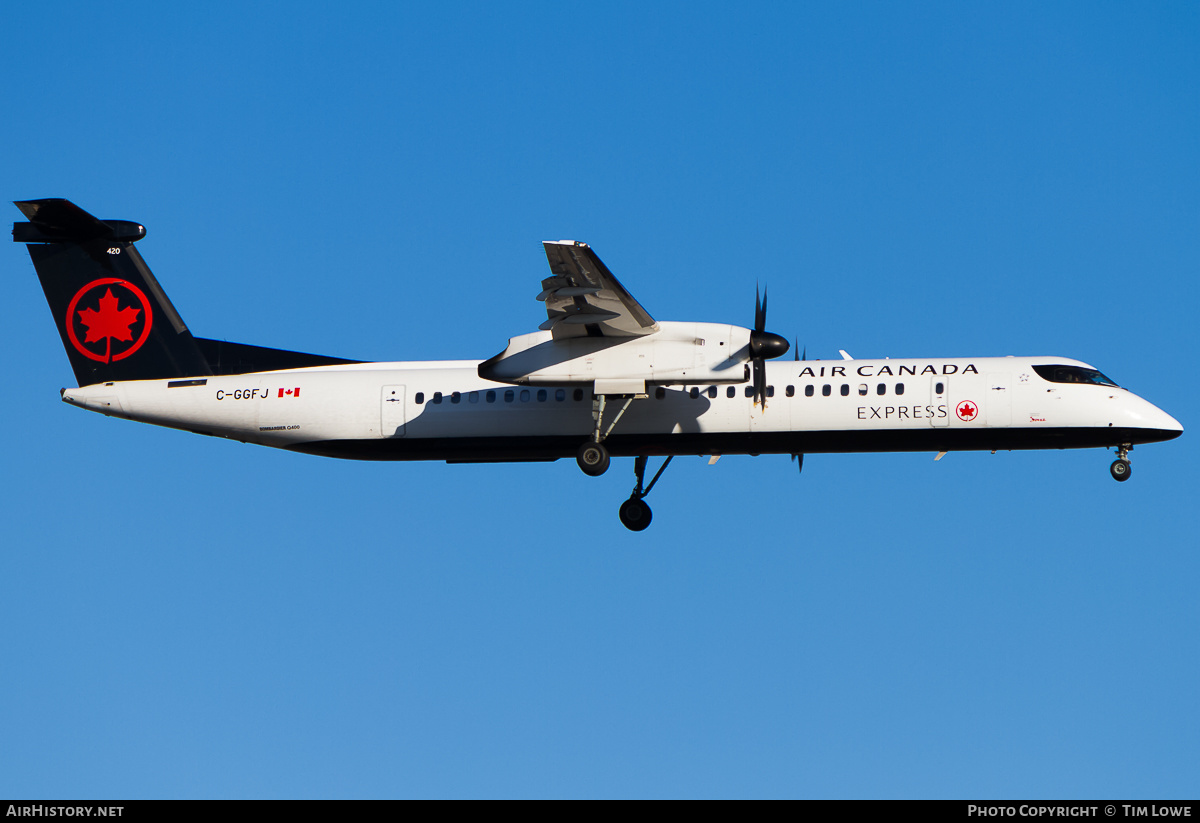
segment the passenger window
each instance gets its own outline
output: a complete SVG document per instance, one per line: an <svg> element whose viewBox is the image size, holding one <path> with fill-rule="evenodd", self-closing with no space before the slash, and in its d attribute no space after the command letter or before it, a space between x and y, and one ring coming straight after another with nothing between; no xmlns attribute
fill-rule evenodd
<svg viewBox="0 0 1200 823"><path fill-rule="evenodd" d="M697 399L700 393L699 388L695 387L690 389L689 394L692 399Z"/></svg>
<svg viewBox="0 0 1200 823"><path fill-rule="evenodd" d="M443 396L441 392L435 392L431 402L434 404L439 404L442 402Z"/></svg>
<svg viewBox="0 0 1200 823"><path fill-rule="evenodd" d="M898 383L895 387L895 393L898 395L904 395L904 388L905 388L903 383Z"/></svg>
<svg viewBox="0 0 1200 823"><path fill-rule="evenodd" d="M513 402L515 398L515 394L514 390L510 389L504 391L504 400L507 404Z"/></svg>
<svg viewBox="0 0 1200 823"><path fill-rule="evenodd" d="M565 400L566 395L564 389L560 388L556 389L555 396L556 401L560 402Z"/></svg>
<svg viewBox="0 0 1200 823"><path fill-rule="evenodd" d="M753 386L747 386L744 391L745 397L750 398L754 396L754 391Z"/></svg>
<svg viewBox="0 0 1200 823"><path fill-rule="evenodd" d="M485 399L487 403L494 403L496 399L496 392L493 390L488 390L485 395Z"/></svg>
<svg viewBox="0 0 1200 823"><path fill-rule="evenodd" d="M882 383L877 385L877 395L883 396L886 392L886 385Z"/></svg>
<svg viewBox="0 0 1200 823"><path fill-rule="evenodd" d="M736 397L736 388L732 386L728 386L726 394L728 398L732 398Z"/></svg>
<svg viewBox="0 0 1200 823"><path fill-rule="evenodd" d="M793 397L795 394L795 387L792 385L788 385L786 388L785 393L787 397Z"/></svg>
<svg viewBox="0 0 1200 823"><path fill-rule="evenodd" d="M775 392L773 385L768 385L766 389L767 397L774 397Z"/></svg>
<svg viewBox="0 0 1200 823"><path fill-rule="evenodd" d="M531 394L528 389L523 389L520 393L520 398L521 402L528 402L530 398Z"/></svg>
<svg viewBox="0 0 1200 823"><path fill-rule="evenodd" d="M471 391L468 396L468 401L473 404L478 403L479 399L479 391Z"/></svg>
<svg viewBox="0 0 1200 823"><path fill-rule="evenodd" d="M858 394L861 396L866 396L868 393L868 386L865 384L860 384L858 387Z"/></svg>
<svg viewBox="0 0 1200 823"><path fill-rule="evenodd" d="M850 392L850 388L849 384L842 384L840 388L840 392L841 396L849 396Z"/></svg>
<svg viewBox="0 0 1200 823"><path fill-rule="evenodd" d="M537 393L537 398L538 402L545 402L547 398L547 391L544 389L539 389Z"/></svg>
<svg viewBox="0 0 1200 823"><path fill-rule="evenodd" d="M709 398L716 398L718 394L718 390L716 386L710 386L707 391Z"/></svg>
<svg viewBox="0 0 1200 823"><path fill-rule="evenodd" d="M810 397L814 396L814 386L810 384L805 386L804 393L806 397Z"/></svg>
<svg viewBox="0 0 1200 823"><path fill-rule="evenodd" d="M573 393L573 399L578 402L583 400L583 389L576 388Z"/></svg>
<svg viewBox="0 0 1200 823"><path fill-rule="evenodd" d="M936 394L940 395L944 394L944 383L938 382L935 386L935 390Z"/></svg>
<svg viewBox="0 0 1200 823"><path fill-rule="evenodd" d="M831 395L831 386L828 384L824 384L822 387L822 395L827 397Z"/></svg>
<svg viewBox="0 0 1200 823"><path fill-rule="evenodd" d="M424 403L424 392L417 392L414 398L415 404L420 405Z"/></svg>
<svg viewBox="0 0 1200 823"><path fill-rule="evenodd" d="M655 389L655 399L659 400L663 400L665 398L666 392L665 388L660 386Z"/></svg>
<svg viewBox="0 0 1200 823"><path fill-rule="evenodd" d="M451 398L451 404L458 404L461 399L461 393L456 391L452 393Z"/></svg>

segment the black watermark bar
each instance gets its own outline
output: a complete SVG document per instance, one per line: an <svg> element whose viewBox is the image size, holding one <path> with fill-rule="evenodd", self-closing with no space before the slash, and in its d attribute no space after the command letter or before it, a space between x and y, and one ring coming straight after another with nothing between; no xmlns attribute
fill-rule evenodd
<svg viewBox="0 0 1200 823"><path fill-rule="evenodd" d="M1142 820L1160 823L1173 819L1200 822L1200 802L1188 800L929 800L899 800L809 799L809 803L870 806L875 816L892 806L895 813L920 814L922 819L971 820L1007 818L1048 820L1089 818L1115 820ZM161 817L172 806L191 803L254 803L260 812L262 800L240 799L207 800L202 798L143 800L0 800L1 823L7 820L43 818L143 820ZM274 798L275 802L305 799L301 798Z"/></svg>

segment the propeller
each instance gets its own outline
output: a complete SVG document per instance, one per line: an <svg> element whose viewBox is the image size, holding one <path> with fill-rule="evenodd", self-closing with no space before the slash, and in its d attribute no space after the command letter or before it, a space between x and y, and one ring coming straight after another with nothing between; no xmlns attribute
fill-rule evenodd
<svg viewBox="0 0 1200 823"><path fill-rule="evenodd" d="M766 377L765 360L781 356L789 350L789 344L783 336L765 331L767 304L767 293L764 288L760 302L758 287L756 283L756 303L754 328L750 333L749 349L753 371L753 380L754 402L761 404L764 411L766 406Z"/></svg>

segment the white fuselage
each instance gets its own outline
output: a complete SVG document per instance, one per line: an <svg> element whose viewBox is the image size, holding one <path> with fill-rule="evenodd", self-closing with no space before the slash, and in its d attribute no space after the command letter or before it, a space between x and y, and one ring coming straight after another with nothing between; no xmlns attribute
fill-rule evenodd
<svg viewBox="0 0 1200 823"><path fill-rule="evenodd" d="M1034 364L1090 366L1060 357L1005 357L768 362L769 395L765 409L753 402L746 383L649 384L617 422L605 444L614 455L643 455L1050 448L1105 446L1166 440L1183 430L1171 416L1127 390L1104 385L1050 382L1036 374ZM478 361L368 363L186 379L117 382L62 390L66 402L114 416L274 447L357 459L534 460L568 457L594 431L590 384L514 385L481 379Z"/></svg>

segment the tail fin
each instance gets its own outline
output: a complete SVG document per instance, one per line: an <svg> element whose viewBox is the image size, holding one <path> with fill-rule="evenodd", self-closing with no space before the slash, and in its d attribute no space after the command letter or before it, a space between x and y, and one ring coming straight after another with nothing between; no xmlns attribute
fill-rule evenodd
<svg viewBox="0 0 1200 823"><path fill-rule="evenodd" d="M13 241L26 244L80 387L101 382L212 375L211 369L198 344L133 245L146 234L143 226L128 221L100 220L63 198L15 202L30 222L13 224Z"/></svg>

